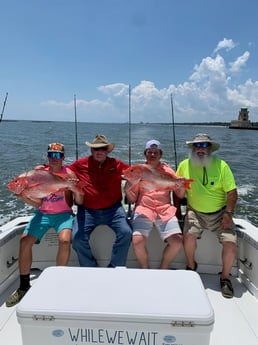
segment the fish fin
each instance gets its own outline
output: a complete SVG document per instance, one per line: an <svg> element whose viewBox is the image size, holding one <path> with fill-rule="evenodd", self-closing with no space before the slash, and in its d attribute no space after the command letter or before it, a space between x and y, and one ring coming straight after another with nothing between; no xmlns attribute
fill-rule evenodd
<svg viewBox="0 0 258 345"><path fill-rule="evenodd" d="M187 189L191 189L190 185L193 181L194 182L196 181L192 179L187 179L184 184L186 190Z"/></svg>
<svg viewBox="0 0 258 345"><path fill-rule="evenodd" d="M69 175L66 173L62 173L49 171L50 174L51 172L51 174L59 177L66 180L69 179Z"/></svg>
<svg viewBox="0 0 258 345"><path fill-rule="evenodd" d="M134 188L139 182L140 184L141 178L140 178L136 180L132 183L131 184L129 188L128 189L129 193L131 190L132 192Z"/></svg>
<svg viewBox="0 0 258 345"><path fill-rule="evenodd" d="M29 189L31 189L40 185L40 183L33 183L35 184L30 184L26 187Z"/></svg>
<svg viewBox="0 0 258 345"><path fill-rule="evenodd" d="M154 185L149 182L145 180L141 180L140 182L141 188L145 189L146 190L155 190L156 188ZM162 190L164 190L163 188Z"/></svg>
<svg viewBox="0 0 258 345"><path fill-rule="evenodd" d="M34 166L34 170L45 170L47 166L47 164L41 164L43 165L39 165L35 167Z"/></svg>

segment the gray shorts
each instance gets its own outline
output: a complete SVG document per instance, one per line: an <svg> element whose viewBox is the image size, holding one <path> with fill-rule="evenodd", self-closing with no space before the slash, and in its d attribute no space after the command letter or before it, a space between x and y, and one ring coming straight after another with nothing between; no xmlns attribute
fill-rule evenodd
<svg viewBox="0 0 258 345"><path fill-rule="evenodd" d="M147 238L152 230L153 226L155 226L159 233L162 240L164 241L169 237L172 235L177 234L182 234L177 218L175 216L167 221L163 221L158 217L155 222L153 222L146 217L136 212L135 211L132 224L133 230L133 236L136 235L141 235L146 237Z"/></svg>
<svg viewBox="0 0 258 345"><path fill-rule="evenodd" d="M234 222L231 229L225 229L221 228L221 223L224 212L224 210L221 210L215 213L209 214L202 213L194 210L188 207L184 222L184 233L188 232L193 235L200 239L202 234L204 230L209 230L215 232L220 242L228 241L231 242L236 243L237 239Z"/></svg>

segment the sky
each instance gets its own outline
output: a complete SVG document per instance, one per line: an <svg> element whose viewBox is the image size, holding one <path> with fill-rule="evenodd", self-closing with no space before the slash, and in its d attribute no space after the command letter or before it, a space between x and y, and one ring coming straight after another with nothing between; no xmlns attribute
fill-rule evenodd
<svg viewBox="0 0 258 345"><path fill-rule="evenodd" d="M1 17L0 26L0 112L2 109L5 97L8 93L3 119L32 120L74 121L76 104L77 122L133 122L171 122L173 108L174 122L229 122L237 117L241 107L248 107L250 121L258 121L258 0L74 0L0 0Z"/></svg>

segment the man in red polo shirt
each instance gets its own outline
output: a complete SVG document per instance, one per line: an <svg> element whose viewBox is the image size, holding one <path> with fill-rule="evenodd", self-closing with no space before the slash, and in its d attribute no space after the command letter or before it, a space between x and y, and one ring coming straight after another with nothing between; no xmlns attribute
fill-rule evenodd
<svg viewBox="0 0 258 345"><path fill-rule="evenodd" d="M81 205L78 205L78 211L74 221L72 246L77 253L80 265L86 267L94 267L98 265L92 253L89 243L89 239L92 232L98 225L104 224L109 226L116 234L116 239L114 243L111 257L109 267L125 266L129 247L131 242L132 231L126 219L126 213L121 203L122 197L121 187L122 175L123 170L130 166L117 159L108 157L108 155L114 148L115 144L109 143L104 135L96 135L92 143L85 142L91 149L91 155L77 160L72 164L69 167L81 181L85 182L84 195L81 199Z"/></svg>

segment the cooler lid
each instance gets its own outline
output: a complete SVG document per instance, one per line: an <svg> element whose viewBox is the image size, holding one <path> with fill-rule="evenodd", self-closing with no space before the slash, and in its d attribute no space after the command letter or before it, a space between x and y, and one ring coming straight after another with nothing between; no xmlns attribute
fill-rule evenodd
<svg viewBox="0 0 258 345"><path fill-rule="evenodd" d="M196 272L183 270L162 270L128 269L123 267L111 268L56 267L50 267L45 269L38 279L17 306L17 316L21 318L32 318L36 316L51 315L58 319L67 319L71 320L80 319L127 322L168 323L179 321L190 321L196 324L212 324L214 320L214 313L200 278Z"/></svg>

